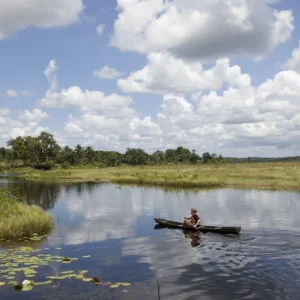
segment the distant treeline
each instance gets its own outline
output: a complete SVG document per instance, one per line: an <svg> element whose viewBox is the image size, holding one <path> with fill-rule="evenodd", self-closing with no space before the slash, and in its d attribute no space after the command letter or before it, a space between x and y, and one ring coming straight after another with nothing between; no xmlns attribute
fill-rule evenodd
<svg viewBox="0 0 300 300"><path fill-rule="evenodd" d="M20 164L38 169L50 169L57 164L60 164L63 168L67 168L71 166L90 165L94 165L100 167L107 167L118 166L122 164L133 165L151 165L171 163L189 163L193 164L200 163L217 163L224 162L223 156L212 153L205 152L201 156L197 154L195 150L190 151L189 149L181 147L174 149L168 149L165 151L158 150L151 154L146 153L143 149L137 148L128 148L124 154L114 151L106 151L96 150L89 146L85 147L78 145L73 149L67 146L63 147L59 146L51 134L43 131L39 136L35 137L30 136L22 137L20 136L7 142L8 148L0 147L0 161L9 163L12 167Z"/></svg>
<svg viewBox="0 0 300 300"><path fill-rule="evenodd" d="M294 161L300 161L300 156L290 156L286 157L276 157L272 158L268 157L251 157L243 158L227 157L223 158L228 162L233 163L237 163L256 162L275 162Z"/></svg>
<svg viewBox="0 0 300 300"><path fill-rule="evenodd" d="M73 149L67 146L63 147L59 146L51 134L43 131L39 136L35 137L30 136L22 137L20 136L7 142L8 149L4 147L0 148L0 162L8 163L10 167L23 166L29 166L38 169L48 170L58 164L65 168L73 166L78 166L91 165L99 167L111 167L118 166L122 164L133 165L156 165L174 163L178 164L215 163L222 163L226 162L231 163L266 162L293 161L300 160L300 156L275 158L249 157L245 158L223 157L214 153L205 152L201 155L197 154L196 150L190 150L181 146L174 149L168 149L165 151L158 150L151 154L146 153L143 149L137 148L128 148L125 153L110 151L95 150L90 146L84 147L78 144Z"/></svg>

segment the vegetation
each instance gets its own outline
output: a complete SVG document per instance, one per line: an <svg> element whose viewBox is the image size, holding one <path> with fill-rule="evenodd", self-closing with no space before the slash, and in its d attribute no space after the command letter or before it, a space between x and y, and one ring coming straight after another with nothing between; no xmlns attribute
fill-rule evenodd
<svg viewBox="0 0 300 300"><path fill-rule="evenodd" d="M41 236L49 233L53 227L53 222L52 217L42 210L41 208L28 205L21 202L21 198L11 191L2 189L0 192L0 240L14 240L19 239L25 237L33 237L33 235Z"/></svg>
<svg viewBox="0 0 300 300"><path fill-rule="evenodd" d="M178 147L175 149L168 149L165 151L158 150L151 154L147 153L142 149L138 148L128 148L125 153L121 153L114 151L108 151L96 150L89 146L85 147L78 145L73 149L68 146L60 147L55 140L52 135L46 132L42 132L39 136L35 137L28 136L22 137L20 136L7 142L8 148L0 147L0 172L4 172L8 167L13 169L20 168L29 167L42 170L49 170L56 166L59 166L65 169L82 166L89 167L97 167L101 168L125 165L133 166L142 165L155 166L173 164L197 164L201 163L208 164L233 163L277 162L286 161L300 161L300 156L292 157L270 158L249 157L245 158L223 157L214 153L205 152L200 157L194 148L192 151L183 147Z"/></svg>
<svg viewBox="0 0 300 300"><path fill-rule="evenodd" d="M8 148L0 147L0 173L9 170L16 172L16 170L25 172L26 179L50 179L88 181L110 181L118 183L139 184L145 184L180 187L212 187L229 186L253 188L262 188L300 190L300 157L270 158L225 158L214 153L205 152L200 156L196 151L181 147L164 151L158 150L151 154L147 153L142 149L136 148L128 148L123 154L115 151L109 151L95 150L90 146L85 147L78 145L73 149L67 146L61 148L54 139L52 135L43 131L38 137L18 137L7 142Z"/></svg>
<svg viewBox="0 0 300 300"><path fill-rule="evenodd" d="M159 165L173 163L195 164L200 162L207 163L211 162L218 163L224 162L222 155L211 154L207 152L200 157L195 150L190 151L189 149L181 147L174 149L167 149L166 152L158 150L151 154L146 153L143 149L128 148L124 154L114 151L108 151L94 150L91 146L83 147L80 145L75 146L74 149L67 146L61 148L54 139L52 135L46 132L42 132L39 136L35 137L28 136L24 137L20 136L7 142L8 148L0 147L0 162L2 162L2 169L8 165L12 168L19 166L26 167L30 167L42 170L49 170L58 165L65 169L76 166L87 166L110 167L119 166L123 164L134 166L139 165Z"/></svg>
<svg viewBox="0 0 300 300"><path fill-rule="evenodd" d="M129 166L123 165L118 167L104 168L72 168L68 170L56 169L45 172L34 170L25 174L27 179L45 179L75 181L108 181L121 184L139 184L158 185L168 187L233 187L254 188L265 189L300 190L300 162L284 162L282 163L260 163L238 164L203 164L193 165L189 164L175 165L151 166Z"/></svg>

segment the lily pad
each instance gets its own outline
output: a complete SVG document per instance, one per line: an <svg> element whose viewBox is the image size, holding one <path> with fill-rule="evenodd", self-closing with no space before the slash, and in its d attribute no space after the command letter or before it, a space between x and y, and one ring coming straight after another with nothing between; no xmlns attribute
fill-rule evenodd
<svg viewBox="0 0 300 300"><path fill-rule="evenodd" d="M24 287L23 285L22 291L29 291L33 289L33 286L31 285L25 285Z"/></svg>
<svg viewBox="0 0 300 300"><path fill-rule="evenodd" d="M110 288L119 288L120 286L116 284L112 284L111 286L110 284Z"/></svg>
<svg viewBox="0 0 300 300"><path fill-rule="evenodd" d="M82 281L87 282L89 282L93 280L92 278L83 278Z"/></svg>
<svg viewBox="0 0 300 300"><path fill-rule="evenodd" d="M38 286L42 285L46 285L51 284L54 282L51 280L47 280L49 281L41 282L35 282L34 285Z"/></svg>
<svg viewBox="0 0 300 300"><path fill-rule="evenodd" d="M82 256L82 258L90 258L92 256L90 255L84 255L86 256Z"/></svg>
<svg viewBox="0 0 300 300"><path fill-rule="evenodd" d="M127 287L131 285L130 283L119 283L120 286Z"/></svg>
<svg viewBox="0 0 300 300"><path fill-rule="evenodd" d="M6 284L5 282L0 282L0 286L2 286Z"/></svg>
<svg viewBox="0 0 300 300"><path fill-rule="evenodd" d="M71 274L75 272L73 271L65 271L61 272L61 274Z"/></svg>

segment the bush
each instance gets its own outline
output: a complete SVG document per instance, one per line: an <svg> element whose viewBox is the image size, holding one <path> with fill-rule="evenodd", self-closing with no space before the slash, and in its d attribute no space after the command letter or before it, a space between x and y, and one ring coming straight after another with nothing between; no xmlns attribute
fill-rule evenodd
<svg viewBox="0 0 300 300"><path fill-rule="evenodd" d="M69 162L65 162L61 164L63 165L61 167L64 169L68 169L72 166L71 165Z"/></svg>

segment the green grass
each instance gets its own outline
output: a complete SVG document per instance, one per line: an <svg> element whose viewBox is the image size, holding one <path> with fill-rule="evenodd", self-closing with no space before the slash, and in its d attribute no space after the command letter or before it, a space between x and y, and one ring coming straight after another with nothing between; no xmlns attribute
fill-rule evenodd
<svg viewBox="0 0 300 300"><path fill-rule="evenodd" d="M256 163L234 164L210 164L188 165L141 166L124 166L109 168L71 168L67 170L61 169L55 169L51 171L40 171L32 170L26 173L25 178L31 180L38 180L81 181L85 182L90 181L104 182L108 181L120 184L129 184L158 185L168 187L191 188L198 187L202 188L217 187L236 187L262 189L283 190L295 190L300 191L300 162L277 162L273 163Z"/></svg>
<svg viewBox="0 0 300 300"><path fill-rule="evenodd" d="M0 190L0 240L14 240L19 239L25 237L32 237L35 233L39 236L47 234L52 230L53 226L53 222L52 217L40 208L38 207L32 206L19 202L13 194L8 190Z"/></svg>

